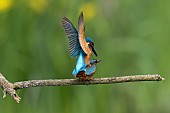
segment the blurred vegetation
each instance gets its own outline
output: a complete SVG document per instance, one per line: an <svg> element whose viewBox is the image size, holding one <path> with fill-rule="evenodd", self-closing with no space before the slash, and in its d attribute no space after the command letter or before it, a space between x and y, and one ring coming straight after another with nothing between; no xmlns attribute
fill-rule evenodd
<svg viewBox="0 0 170 113"><path fill-rule="evenodd" d="M97 67L97 72L93 77L105 77L129 75L142 74L151 74L158 73L167 79L162 82L157 82L127 83L123 84L109 85L83 86L59 87L47 87L23 89L18 94L23 98L19 105L9 96L4 99L0 99L0 109L2 113L57 113L114 113L170 113L170 96L170 84L169 80L170 66L170 7L169 8L170 2L169 0L111 0L76 0L72 1L68 0L0 0L0 72L4 74L8 80L12 82L33 79L54 79L58 78L62 79L67 78L74 78L71 74L75 65L76 59L72 59L69 54L68 47L68 41L65 33L61 25L61 21L64 16L68 17L77 28L77 21L80 11L84 11L86 31L86 36L91 37L95 43L95 48L99 55L98 59L103 60ZM0 97L3 95L1 89Z"/></svg>

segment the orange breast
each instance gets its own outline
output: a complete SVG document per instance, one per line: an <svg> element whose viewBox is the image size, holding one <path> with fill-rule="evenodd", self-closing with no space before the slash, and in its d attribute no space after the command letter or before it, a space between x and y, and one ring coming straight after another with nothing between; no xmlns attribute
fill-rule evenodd
<svg viewBox="0 0 170 113"><path fill-rule="evenodd" d="M89 65L90 63L90 59L92 55L92 53L90 49L88 50L90 50L87 55L86 57L85 55L84 61L86 65Z"/></svg>

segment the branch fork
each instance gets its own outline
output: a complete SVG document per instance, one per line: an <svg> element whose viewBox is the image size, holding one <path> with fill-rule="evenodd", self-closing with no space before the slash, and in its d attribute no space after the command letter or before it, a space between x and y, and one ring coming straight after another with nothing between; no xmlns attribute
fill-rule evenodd
<svg viewBox="0 0 170 113"><path fill-rule="evenodd" d="M3 98L5 98L8 93L12 98L13 96L14 101L15 100L18 104L20 100L21 99L16 92L14 84L5 79L5 78L0 72L0 85L3 90L3 95L4 93Z"/></svg>

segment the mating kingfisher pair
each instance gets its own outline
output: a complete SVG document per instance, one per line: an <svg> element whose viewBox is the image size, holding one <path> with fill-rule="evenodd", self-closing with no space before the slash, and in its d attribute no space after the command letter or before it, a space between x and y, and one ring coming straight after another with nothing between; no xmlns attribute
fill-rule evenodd
<svg viewBox="0 0 170 113"><path fill-rule="evenodd" d="M96 64L100 62L102 60L90 60L91 56L92 56L92 52L97 56L98 56L94 48L94 44L91 38L85 37L85 32L84 21L83 12L81 12L79 17L78 20L78 32L76 29L69 19L65 17L64 17L62 21L62 25L65 31L68 38L69 44L69 50L71 57L77 57L77 61L76 66L72 73L75 77L77 77L82 80L84 81L89 80L91 80L93 75L95 74L96 70Z"/></svg>

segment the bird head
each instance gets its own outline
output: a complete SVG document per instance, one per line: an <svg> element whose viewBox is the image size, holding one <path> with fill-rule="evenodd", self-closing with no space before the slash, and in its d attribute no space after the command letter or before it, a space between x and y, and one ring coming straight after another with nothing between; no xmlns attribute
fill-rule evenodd
<svg viewBox="0 0 170 113"><path fill-rule="evenodd" d="M94 48L94 44L91 38L85 38L87 43L88 43L89 48L91 49L96 56L98 56L98 55Z"/></svg>

